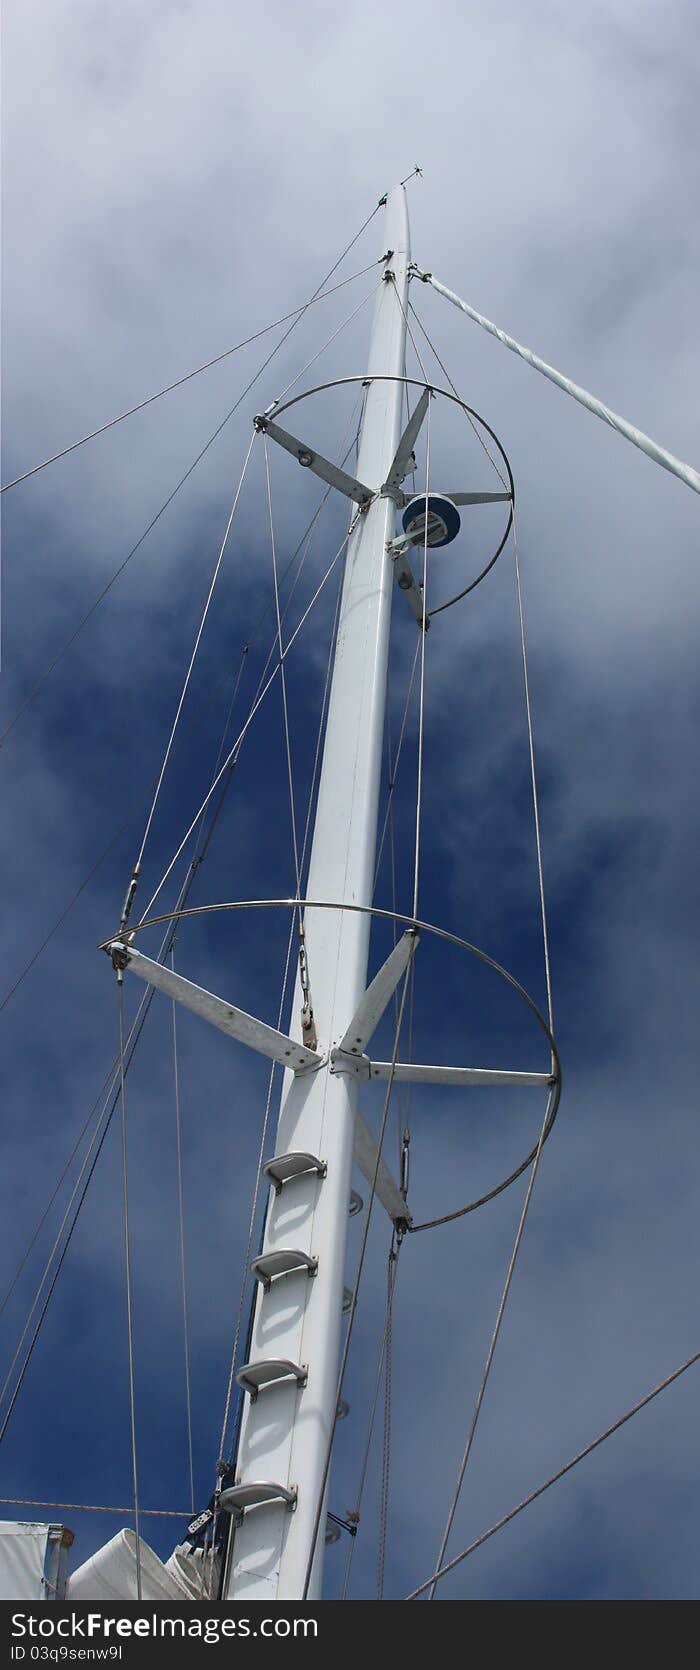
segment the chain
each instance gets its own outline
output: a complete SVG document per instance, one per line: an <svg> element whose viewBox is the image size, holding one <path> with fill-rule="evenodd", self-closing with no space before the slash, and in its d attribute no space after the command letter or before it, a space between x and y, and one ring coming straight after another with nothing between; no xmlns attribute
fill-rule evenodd
<svg viewBox="0 0 700 1670"><path fill-rule="evenodd" d="M317 1044L317 1035L311 999L305 929L300 913L299 928L299 975L302 998L302 1009L301 1013L303 1041L307 1048L316 1050Z"/></svg>

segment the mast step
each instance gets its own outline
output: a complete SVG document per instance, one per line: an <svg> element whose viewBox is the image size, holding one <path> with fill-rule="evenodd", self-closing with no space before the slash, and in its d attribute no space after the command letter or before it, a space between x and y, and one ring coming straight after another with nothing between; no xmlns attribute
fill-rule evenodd
<svg viewBox="0 0 700 1670"><path fill-rule="evenodd" d="M339 1421L344 1420L348 1415L350 1410L350 1406L346 1399L340 1398L337 1403L336 1410L336 1419Z"/></svg>
<svg viewBox="0 0 700 1670"><path fill-rule="evenodd" d="M328 1517L326 1521L325 1538L325 1543L327 1547L335 1544L340 1540L341 1534L340 1526Z"/></svg>
<svg viewBox="0 0 700 1670"><path fill-rule="evenodd" d="M354 1295L353 1290L346 1286L343 1289L342 1310L342 1314L348 1314L352 1305Z"/></svg>
<svg viewBox="0 0 700 1670"><path fill-rule="evenodd" d="M351 1188L349 1207L349 1215L352 1216L356 1215L362 1211L364 1204L362 1196L355 1190Z"/></svg>
<svg viewBox="0 0 700 1670"><path fill-rule="evenodd" d="M220 1508L240 1518L248 1509L271 1503L283 1503L290 1512L295 1510L297 1502L297 1488L289 1489L280 1484L264 1481L255 1481L236 1484L223 1490L219 1499Z"/></svg>
<svg viewBox="0 0 700 1670"><path fill-rule="evenodd" d="M256 1401L259 1391L266 1387L280 1382L293 1379L301 1390L307 1383L308 1373L306 1366L299 1365L287 1359L267 1359L247 1363L236 1373L236 1381L243 1390L249 1394L252 1402Z"/></svg>
<svg viewBox="0 0 700 1670"><path fill-rule="evenodd" d="M273 1280L279 1277L303 1270L310 1277L315 1277L318 1266L318 1259L298 1249L290 1248L277 1248L254 1259L251 1264L251 1270L256 1280L261 1282L265 1291L268 1291Z"/></svg>
<svg viewBox="0 0 700 1670"><path fill-rule="evenodd" d="M295 1177L315 1172L320 1179L325 1178L327 1171L327 1164L309 1152L293 1152L272 1157L264 1163L262 1170L274 1187L277 1194L280 1193L285 1183Z"/></svg>

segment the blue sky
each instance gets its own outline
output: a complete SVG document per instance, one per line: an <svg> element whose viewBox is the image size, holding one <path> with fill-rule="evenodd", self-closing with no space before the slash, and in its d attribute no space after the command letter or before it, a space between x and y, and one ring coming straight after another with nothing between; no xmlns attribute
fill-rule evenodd
<svg viewBox="0 0 700 1670"><path fill-rule="evenodd" d="M689 6L531 4L432 8L356 5L351 18L271 4L261 16L220 4L38 4L14 1L5 13L4 480L304 299L393 179L423 164L410 196L414 256L491 317L689 461L697 461L696 227L689 211L698 54ZM514 468L535 719L557 1026L566 1091L543 1166L449 1552L463 1546L697 1347L697 975L697 506L692 496L417 284L411 298L463 395L501 435ZM4 969L11 984L122 821L127 830L0 1018L4 1050L4 1267L8 1281L111 1062L117 1021L113 979L97 944L116 920L255 411L272 399L364 296L368 303L321 362L320 376L363 370L374 280L371 273L307 315L1 749ZM422 914L484 946L542 1002L544 989L511 548L469 603L433 624L428 645ZM6 723L261 361L259 343L3 498L3 715ZM440 1586L443 1598L697 1596L693 1372ZM402 1596L432 1570L523 1197L521 1183L482 1212L404 1246L396 1296L392 1489L386 1594ZM130 1473L118 1131L111 1132L3 1447L3 1495L126 1504ZM183 1015L180 1036L197 1500L211 1491L264 1095L264 1070ZM187 1507L169 1009L156 1000L128 1087L141 1497L148 1506ZM272 595L261 457L256 450L147 853L142 898L147 899L207 787L243 642ZM279 693L274 689L251 732L194 897L198 901L288 893L292 871ZM536 1135L538 1108L483 1100L426 1094L413 1108L412 1207L417 1218L455 1207L509 1170ZM496 1049L538 1066L538 1041L491 979L422 945L417 1036L455 1061ZM183 929L177 957L190 976L273 1019L285 922L221 916ZM381 1323L387 1236L374 1224L330 1496L336 1512L352 1506ZM308 782L334 597L331 584L290 662L289 693L300 805ZM293 550L318 499L307 476L273 456L273 496L280 560ZM488 484L470 432L440 417L435 452L445 485ZM416 732L412 719L396 811L400 899L409 897ZM350 1593L374 1595L379 1462L375 1449ZM390 706L396 728L415 639L398 597L392 631ZM1 1323L9 1358L53 1237L47 1228ZM342 513L328 506L299 586L299 613L342 536ZM342 396L308 414L313 438L340 449L353 403ZM82 1559L123 1521L67 1514ZM470 572L488 532L482 511L444 563ZM340 271L348 275L382 254L378 217ZM236 703L243 718L272 632L269 616ZM344 1547L328 1550L326 1593L339 1593ZM172 1544L167 1526L152 1520L146 1535L163 1555Z"/></svg>

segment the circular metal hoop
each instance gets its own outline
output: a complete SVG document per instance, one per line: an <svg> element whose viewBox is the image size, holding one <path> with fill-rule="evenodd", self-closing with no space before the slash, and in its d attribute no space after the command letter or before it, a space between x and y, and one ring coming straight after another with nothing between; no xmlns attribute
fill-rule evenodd
<svg viewBox="0 0 700 1670"><path fill-rule="evenodd" d="M461 936L431 923L384 908L292 897L288 898L239 900L189 907L142 920L129 930L127 938L131 939L147 928L217 913L257 909L316 910L340 911L364 915L414 928L463 950L494 971L521 999L534 1017L547 1041L552 1057L552 1075L543 1130L535 1145L518 1166L490 1191L446 1218L463 1216L494 1199L516 1181L534 1160L550 1134L556 1118L561 1098L561 1064L555 1040L546 1019L532 997L512 974L487 953ZM108 950L117 935L101 943L101 949ZM415 1229L431 1227L427 1222Z"/></svg>
<svg viewBox="0 0 700 1670"><path fill-rule="evenodd" d="M510 490L510 506L506 528L498 547L474 580L453 596L427 611L427 618L431 619L461 601L480 584L494 566L504 548L510 533L513 522L515 499L515 488L511 465L503 445L494 431L482 416L452 392L429 383L412 378L382 374L370 378L358 375L330 380L305 391L265 414L275 419L297 404L314 395L335 388L359 383L366 385L375 381L385 381L398 382L405 386L426 390L455 404L467 416L482 426L497 447L506 471Z"/></svg>

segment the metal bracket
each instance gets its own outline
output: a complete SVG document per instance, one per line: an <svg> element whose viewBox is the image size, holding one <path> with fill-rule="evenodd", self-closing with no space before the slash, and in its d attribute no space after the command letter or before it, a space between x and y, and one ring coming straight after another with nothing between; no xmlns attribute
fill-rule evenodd
<svg viewBox="0 0 700 1670"><path fill-rule="evenodd" d="M353 1055L337 1046L330 1053L330 1074L350 1073L361 1081L369 1081L371 1068L371 1061L365 1054L359 1055Z"/></svg>
<svg viewBox="0 0 700 1670"><path fill-rule="evenodd" d="M425 630L430 628L430 618L424 607L423 593L417 584L412 570L403 550L390 553L398 586L404 595L418 625L422 628L425 620Z"/></svg>
<svg viewBox="0 0 700 1670"><path fill-rule="evenodd" d="M309 469L327 484L336 489L362 507L370 503L374 495L371 489L328 460L319 453L271 420L265 413L254 418L254 427L260 433L265 433L285 450L295 457L302 468Z"/></svg>

